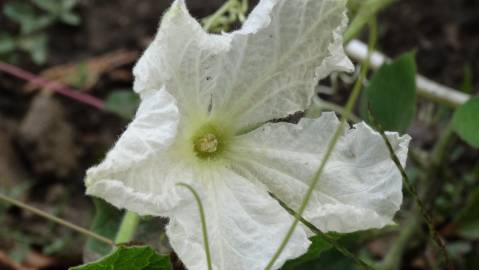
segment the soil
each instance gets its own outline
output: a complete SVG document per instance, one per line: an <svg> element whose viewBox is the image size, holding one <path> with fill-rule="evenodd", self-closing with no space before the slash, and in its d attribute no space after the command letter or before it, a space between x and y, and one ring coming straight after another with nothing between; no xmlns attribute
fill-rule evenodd
<svg viewBox="0 0 479 270"><path fill-rule="evenodd" d="M425 0L421 1L405 0L398 2L383 12L379 19L382 34L379 43L380 50L391 56L396 56L407 51L416 50L417 54L417 63L419 72L436 81L455 88L460 86L464 77L464 70L468 65L476 78L475 89L479 89L479 81L477 77L479 73L479 1L473 0Z"/></svg>

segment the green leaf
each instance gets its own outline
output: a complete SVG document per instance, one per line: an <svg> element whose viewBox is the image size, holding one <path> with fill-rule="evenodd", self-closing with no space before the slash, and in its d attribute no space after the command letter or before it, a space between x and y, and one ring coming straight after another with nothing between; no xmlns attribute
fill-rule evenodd
<svg viewBox="0 0 479 270"><path fill-rule="evenodd" d="M456 110L453 117L452 121L452 125L454 130L461 138L472 146L479 148L479 97L474 97L467 102Z"/></svg>
<svg viewBox="0 0 479 270"><path fill-rule="evenodd" d="M369 107L371 113L383 129L394 131L405 132L410 125L414 117L416 109L416 69L414 57L414 53L406 53L390 63L385 64L375 73L365 91L365 100ZM363 108L362 113L363 119L369 119L367 109Z"/></svg>
<svg viewBox="0 0 479 270"><path fill-rule="evenodd" d="M93 200L95 207L95 215L91 225L91 230L96 233L106 237L110 239L114 239L123 215L122 216L122 211L112 206L106 202L98 198L94 198ZM93 253L94 255L102 257L111 252L111 246L107 244L92 238L89 238L86 245L86 253Z"/></svg>
<svg viewBox="0 0 479 270"><path fill-rule="evenodd" d="M114 113L126 119L131 119L134 115L137 108L139 104L140 100L137 94L130 90L119 90L113 92L107 97L105 107L106 110Z"/></svg>
<svg viewBox="0 0 479 270"><path fill-rule="evenodd" d="M75 26L80 24L81 20L81 18L77 15L73 13L65 13L60 16L60 19L63 23Z"/></svg>
<svg viewBox="0 0 479 270"><path fill-rule="evenodd" d="M15 41L13 37L7 33L0 33L0 55L10 53L14 51L16 47Z"/></svg>
<svg viewBox="0 0 479 270"><path fill-rule="evenodd" d="M118 248L111 254L103 258L98 261L80 266L69 268L71 270L171 270L172 268L170 260L168 256L159 255L151 248L147 246L127 247L123 246Z"/></svg>
<svg viewBox="0 0 479 270"><path fill-rule="evenodd" d="M472 239L476 240L479 239L479 188L477 188L471 192L467 200L466 204L459 213L455 221L457 227L457 231L460 236L468 239Z"/></svg>
<svg viewBox="0 0 479 270"><path fill-rule="evenodd" d="M62 6L64 10L66 10L70 11L77 5L78 1L79 0L63 0L62 2Z"/></svg>
<svg viewBox="0 0 479 270"><path fill-rule="evenodd" d="M282 270L297 270L302 269L301 266L308 263L316 260L319 258L323 251L329 250L332 246L320 235L316 235L310 239L312 242L307 252L303 255L293 260L288 261L282 268Z"/></svg>
<svg viewBox="0 0 479 270"><path fill-rule="evenodd" d="M26 3L20 2L13 2L5 5L3 11L6 16L10 19L20 24L22 34L30 34L38 30L43 29L50 25L54 21L48 16L42 16L36 15L32 7Z"/></svg>
<svg viewBox="0 0 479 270"><path fill-rule="evenodd" d="M33 61L37 64L43 64L46 62L48 49L48 37L43 34L36 35L26 36L19 39L17 44L19 48L28 53L29 53Z"/></svg>
<svg viewBox="0 0 479 270"><path fill-rule="evenodd" d="M75 0L33 0L34 4L40 8L47 12L57 20L59 20L64 23L72 25L78 25L81 21L80 17L73 13L72 12L78 1Z"/></svg>
<svg viewBox="0 0 479 270"><path fill-rule="evenodd" d="M53 15L57 15L61 13L62 9L62 2L64 2L64 0L33 0L33 3L43 10L48 12L52 14Z"/></svg>

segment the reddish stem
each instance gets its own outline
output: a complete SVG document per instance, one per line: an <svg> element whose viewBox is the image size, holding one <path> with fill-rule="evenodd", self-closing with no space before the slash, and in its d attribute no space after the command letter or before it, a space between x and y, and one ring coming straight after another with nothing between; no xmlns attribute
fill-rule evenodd
<svg viewBox="0 0 479 270"><path fill-rule="evenodd" d="M104 103L102 100L95 97L91 95L85 94L65 85L55 82L49 81L20 68L0 61L0 71L2 71L20 79L22 79L36 85L55 92L59 94L70 98L85 104L89 105L98 109L104 109Z"/></svg>

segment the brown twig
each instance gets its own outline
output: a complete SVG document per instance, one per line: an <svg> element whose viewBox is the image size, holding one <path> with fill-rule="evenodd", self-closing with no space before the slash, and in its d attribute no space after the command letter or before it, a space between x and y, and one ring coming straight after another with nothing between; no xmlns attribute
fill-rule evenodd
<svg viewBox="0 0 479 270"><path fill-rule="evenodd" d="M31 212L42 217L47 219L73 230L85 235L96 239L97 240L112 246L116 245L112 240L105 237L94 232L84 228L62 219L52 215L42 210L33 207L17 200L9 197L0 193L0 200L4 201L8 203L16 206Z"/></svg>
<svg viewBox="0 0 479 270"><path fill-rule="evenodd" d="M79 62L64 64L48 68L40 73L38 76L46 80L58 82L67 85L76 85L74 78L79 76L86 75L80 85L82 91L87 91L96 84L99 78L106 73L114 70L122 66L135 62L138 57L138 52L125 50L122 49L86 59L82 60ZM41 86L30 83L25 86L25 91L32 91L43 88ZM83 69L84 69L85 74L81 74Z"/></svg>
<svg viewBox="0 0 479 270"><path fill-rule="evenodd" d="M104 109L104 102L96 97L86 94L80 92L70 87L63 85L59 83L46 80L27 71L13 65L8 64L0 61L0 71L1 71L39 86L43 88L51 90L57 93L70 98L98 109Z"/></svg>

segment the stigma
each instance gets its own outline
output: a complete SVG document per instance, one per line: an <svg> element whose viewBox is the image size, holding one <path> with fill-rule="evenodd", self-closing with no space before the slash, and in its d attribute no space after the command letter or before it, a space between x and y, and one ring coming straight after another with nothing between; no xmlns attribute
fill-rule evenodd
<svg viewBox="0 0 479 270"><path fill-rule="evenodd" d="M206 154L212 154L218 151L218 148L219 142L217 138L214 134L210 133L205 133L202 137L198 138L196 142L195 143L195 148L198 152Z"/></svg>

